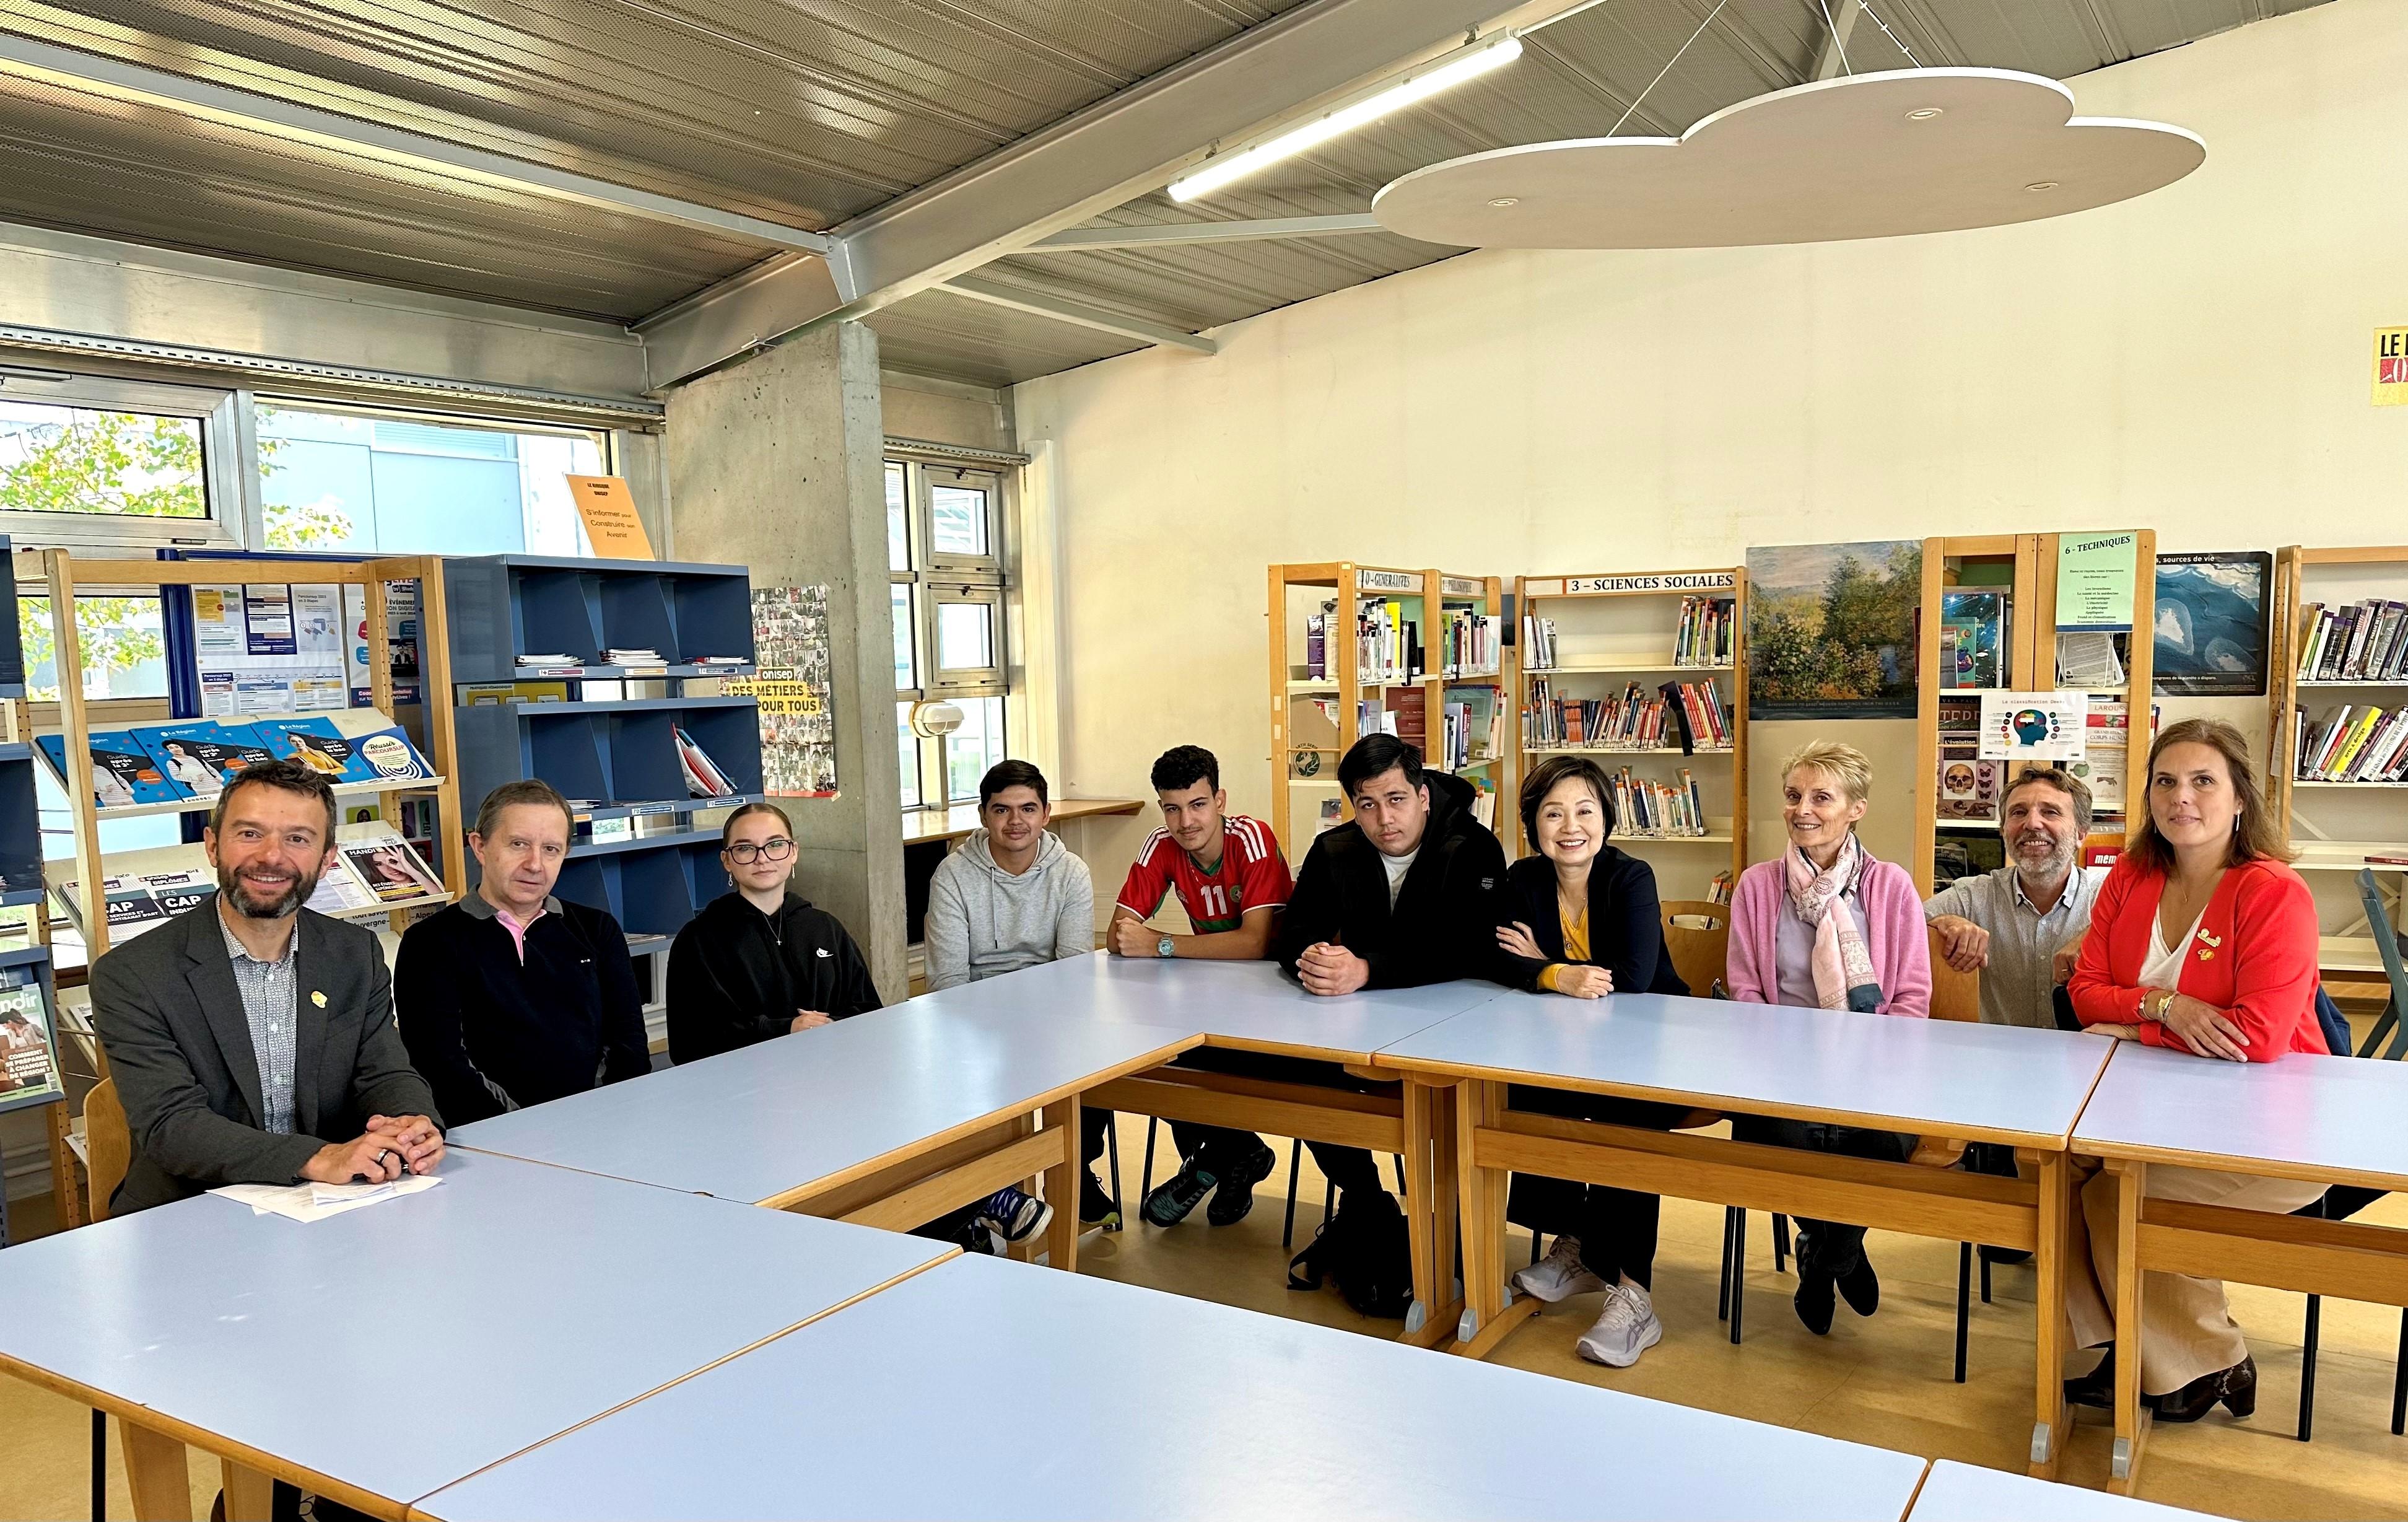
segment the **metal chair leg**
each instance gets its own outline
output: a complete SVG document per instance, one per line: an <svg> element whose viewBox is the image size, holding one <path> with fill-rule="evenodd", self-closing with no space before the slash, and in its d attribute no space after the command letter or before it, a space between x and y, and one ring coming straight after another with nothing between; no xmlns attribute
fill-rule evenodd
<svg viewBox="0 0 2408 1522"><path fill-rule="evenodd" d="M1111 1184L1111 1201L1115 1219L1108 1228L1112 1231L1121 1231L1125 1218L1122 1211L1122 1191L1120 1167L1117 1145L1117 1120L1108 1126L1106 1137L1108 1168Z"/></svg>
<svg viewBox="0 0 2408 1522"><path fill-rule="evenodd" d="M1775 1272L1786 1271L1787 1260L1792 1255L1789 1219L1784 1213L1773 1213L1771 1218Z"/></svg>
<svg viewBox="0 0 2408 1522"><path fill-rule="evenodd" d="M106 1522L108 1466L107 1417L104 1412L96 1408L92 1411L91 1470L91 1522Z"/></svg>
<svg viewBox="0 0 2408 1522"><path fill-rule="evenodd" d="M1966 1383L1967 1371L1970 1308L1970 1285L1974 1246L1969 1242L1960 1242L1959 1271L1957 1291L1954 1381L1958 1384Z"/></svg>
<svg viewBox="0 0 2408 1522"><path fill-rule="evenodd" d="M2321 1296L2307 1295L2303 1331L2301 1377L2296 1438L2300 1443L2312 1442L2315 1378L2320 1328Z"/></svg>
<svg viewBox="0 0 2408 1522"><path fill-rule="evenodd" d="M1542 1256L1541 1249L1542 1234L1534 1229L1531 1234L1532 1245L1530 1261L1532 1266L1537 1266Z"/></svg>
<svg viewBox="0 0 2408 1522"><path fill-rule="evenodd" d="M1992 1304L1992 1296L1991 1261L1985 1256L1980 1259L1980 1297L1984 1304Z"/></svg>
<svg viewBox="0 0 2408 1522"><path fill-rule="evenodd" d="M1742 1339L1746 1249L1746 1221L1748 1213L1743 1209L1733 1208L1733 1229L1731 1233L1732 1256L1729 1293L1729 1342L1736 1346Z"/></svg>
<svg viewBox="0 0 2408 1522"><path fill-rule="evenodd" d="M1324 1208L1324 1221L1327 1221L1334 1213L1337 1202L1338 1189L1334 1182L1326 1180L1326 1187Z"/></svg>
<svg viewBox="0 0 2408 1522"><path fill-rule="evenodd" d="M1729 1317L1731 1292L1733 1231L1732 1208L1726 1206L1725 1227L1718 1288L1717 1320L1727 1321Z"/></svg>
<svg viewBox="0 0 2408 1522"><path fill-rule="evenodd" d="M1156 1132L1159 1123L1158 1117L1149 1117L1145 1150L1141 1170L1140 1190L1140 1206L1151 1191L1151 1179L1154 1157Z"/></svg>
<svg viewBox="0 0 2408 1522"><path fill-rule="evenodd" d="M1300 1173L1302 1144L1301 1140L1295 1140L1292 1144L1283 1235L1283 1249L1292 1247L1293 1235Z"/></svg>

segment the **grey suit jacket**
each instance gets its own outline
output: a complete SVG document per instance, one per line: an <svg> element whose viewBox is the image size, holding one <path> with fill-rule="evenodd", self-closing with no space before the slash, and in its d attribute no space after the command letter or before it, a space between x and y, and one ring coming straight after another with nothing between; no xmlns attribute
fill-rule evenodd
<svg viewBox="0 0 2408 1522"><path fill-rule="evenodd" d="M304 909L296 923L294 1135L276 1135L261 1129L265 1113L256 1056L213 897L159 927L102 955L91 974L93 1018L129 1123L133 1145L131 1166L112 1202L112 1212L137 1211L232 1183L292 1184L320 1146L361 1135L370 1115L426 1114L437 1119L431 1089L411 1067L392 1016L390 973L373 933Z"/></svg>

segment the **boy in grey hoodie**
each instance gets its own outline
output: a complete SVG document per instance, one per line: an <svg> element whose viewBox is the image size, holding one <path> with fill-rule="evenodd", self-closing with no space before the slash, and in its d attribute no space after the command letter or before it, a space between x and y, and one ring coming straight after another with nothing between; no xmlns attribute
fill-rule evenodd
<svg viewBox="0 0 2408 1522"><path fill-rule="evenodd" d="M936 992L1095 950L1093 884L1087 865L1045 828L1051 813L1047 781L1038 768L1025 761L1006 760L990 768L980 783L981 827L939 865L930 881L924 932L926 989ZM1110 1197L1090 1171L1082 1173L1081 1220L1086 1224L1118 1225ZM1091 1166L1102 1151L1111 1112L1082 1108L1082 1160Z"/></svg>

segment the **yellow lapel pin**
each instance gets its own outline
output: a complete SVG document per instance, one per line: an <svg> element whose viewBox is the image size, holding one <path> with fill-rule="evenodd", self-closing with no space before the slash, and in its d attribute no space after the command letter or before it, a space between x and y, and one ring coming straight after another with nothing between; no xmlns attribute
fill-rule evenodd
<svg viewBox="0 0 2408 1522"><path fill-rule="evenodd" d="M309 996L313 1005L321 1010L327 1006L327 998L322 992L313 990Z"/></svg>

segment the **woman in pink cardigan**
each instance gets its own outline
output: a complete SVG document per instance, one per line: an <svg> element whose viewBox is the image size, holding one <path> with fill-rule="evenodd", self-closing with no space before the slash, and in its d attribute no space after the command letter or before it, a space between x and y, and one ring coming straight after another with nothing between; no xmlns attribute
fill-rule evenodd
<svg viewBox="0 0 2408 1522"><path fill-rule="evenodd" d="M1738 1001L1926 1018L1931 992L1927 931L1919 896L1907 871L1867 854L1854 831L1868 811L1872 773L1864 754L1846 745L1814 741L1790 756L1784 766L1783 815L1788 838L1783 857L1747 868L1733 895L1727 968L1727 989ZM1867 1317L1878 1308L1879 1283L1863 1249L1865 1228L1799 1217L1797 1259L1799 1285L1793 1301L1802 1323L1818 1336L1828 1332L1838 1297ZM1902 1163L1911 1156L1915 1139L1899 1133L1766 1117L1739 1116L1733 1133L1742 1140Z"/></svg>

